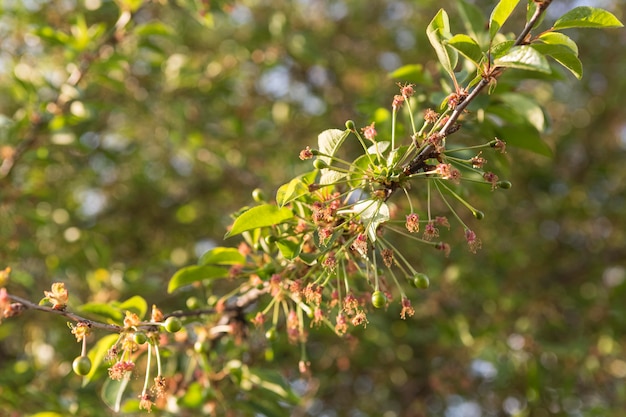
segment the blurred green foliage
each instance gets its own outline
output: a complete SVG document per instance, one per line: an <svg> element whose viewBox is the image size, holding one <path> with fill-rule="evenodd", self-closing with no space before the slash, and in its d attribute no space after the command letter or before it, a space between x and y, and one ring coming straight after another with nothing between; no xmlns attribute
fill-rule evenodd
<svg viewBox="0 0 626 417"><path fill-rule="evenodd" d="M281 184L309 168L295 157L304 146L314 144L318 133L353 119L365 127L376 113L384 130L384 112L397 88L389 73L406 64L419 64L418 70L397 80L414 82L424 101L440 90L434 55L424 30L442 5L451 13L453 28L462 31L453 1L272 1L252 0L205 2L198 0L159 1L99 0L5 0L0 7L0 145L3 159L29 144L8 175L0 180L0 268L13 268L9 292L37 301L55 280L70 287L70 304L124 300L137 294L167 310L185 307L185 297L166 294L168 280L177 269L196 260L208 248L221 244L230 213L252 202L251 191L260 186L272 195ZM458 247L447 260L416 247L407 251L431 278L430 290L410 293L417 315L402 322L396 306L369 314L369 325L345 339L313 329L308 347L313 379L307 383L297 375L298 349L281 339L273 343L273 358L264 358L265 340L252 330L249 346L225 340L206 357L216 369L240 358L261 381L273 381L267 370L280 371L303 398L301 405L287 412L267 387L253 385L242 392L242 376L219 382L216 392L203 392L201 384L181 385L178 415L211 415L208 404L219 403L216 415L423 416L620 416L626 408L626 288L625 189L626 119L624 115L626 31L573 31L585 69L582 81L559 69L557 82L521 81L507 73L501 84L532 95L544 107L550 128L542 137L553 154L550 158L512 147L499 164L514 185L507 193L484 192L478 205L488 216L476 227L484 246L475 256ZM70 366L80 350L63 319L31 311L0 324L0 415L111 416L99 397L105 375L83 387ZM548 10L548 20L583 2L557 0ZM166 370L175 371L180 363L195 360L191 354L167 358ZM605 0L601 5L625 20L621 0ZM515 32L524 16L516 15L503 29ZM459 133L468 137L483 132L478 123ZM117 22L123 9L134 12L131 23ZM486 17L494 2L476 1ZM136 414L138 399L125 410ZM506 103L492 104L506 114Z"/></svg>

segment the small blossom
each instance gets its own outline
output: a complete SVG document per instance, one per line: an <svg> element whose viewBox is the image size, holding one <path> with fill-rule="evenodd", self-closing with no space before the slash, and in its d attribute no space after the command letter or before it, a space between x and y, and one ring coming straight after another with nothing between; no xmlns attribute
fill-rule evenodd
<svg viewBox="0 0 626 417"><path fill-rule="evenodd" d="M404 321L408 315L410 317L414 315L415 311L411 304L411 302L408 298L404 297L403 297L401 302L402 304L401 317Z"/></svg>
<svg viewBox="0 0 626 417"><path fill-rule="evenodd" d="M341 312L340 311L338 315L337 315L335 327L335 331L339 336L343 335L347 332L348 328L348 327L345 315Z"/></svg>
<svg viewBox="0 0 626 417"><path fill-rule="evenodd" d="M300 334L299 329L299 324L300 322L297 314L293 309L288 313L287 320L287 324L286 322L288 338L291 343L296 343L299 339Z"/></svg>
<svg viewBox="0 0 626 417"><path fill-rule="evenodd" d="M424 114L424 120L428 123L435 123L439 117L439 114L430 108L426 110Z"/></svg>
<svg viewBox="0 0 626 417"><path fill-rule="evenodd" d="M121 380L134 370L135 366L134 362L130 361L119 361L112 366L108 369L109 377L114 380Z"/></svg>
<svg viewBox="0 0 626 417"><path fill-rule="evenodd" d="M156 323L161 322L164 320L164 316L162 312L157 306L153 304L151 312L151 321Z"/></svg>
<svg viewBox="0 0 626 417"><path fill-rule="evenodd" d="M492 191L496 189L499 178L495 173L491 172L485 172L483 175L483 179L491 184L492 190Z"/></svg>
<svg viewBox="0 0 626 417"><path fill-rule="evenodd" d="M346 313L346 314L351 315L355 313L358 309L359 305L358 299L352 294L347 294L345 298L344 299L343 308Z"/></svg>
<svg viewBox="0 0 626 417"><path fill-rule="evenodd" d="M403 85L397 84L399 85L402 96L407 97L405 98L411 97L414 93L414 85L412 84L407 84Z"/></svg>
<svg viewBox="0 0 626 417"><path fill-rule="evenodd" d="M307 160L313 158L314 155L309 146L308 146L300 152L299 157L302 160Z"/></svg>
<svg viewBox="0 0 626 417"><path fill-rule="evenodd" d="M238 246L237 250L241 255L246 256L251 254L253 252L252 251L250 247L247 243L243 242L240 242L240 243Z"/></svg>
<svg viewBox="0 0 626 417"><path fill-rule="evenodd" d="M51 287L51 291L44 291L44 294L48 301L53 304L52 308L56 310L63 310L67 306L68 298L68 293L65 287L65 283L53 283Z"/></svg>
<svg viewBox="0 0 626 417"><path fill-rule="evenodd" d="M320 305L322 298L322 294L323 288L318 285L313 283L309 283L304 290L304 297L307 303L310 304Z"/></svg>
<svg viewBox="0 0 626 417"><path fill-rule="evenodd" d="M439 225L447 228L450 229L450 225L448 220L447 217L443 216L438 216L435 218L435 222Z"/></svg>
<svg viewBox="0 0 626 417"><path fill-rule="evenodd" d="M481 248L482 244L480 240L476 235L475 232L471 231L470 229L466 229L465 232L465 238L468 245L469 250L473 253L474 253L478 252L476 251Z"/></svg>
<svg viewBox="0 0 626 417"><path fill-rule="evenodd" d="M406 216L406 229L411 233L415 233L419 232L419 215L415 213L412 213Z"/></svg>
<svg viewBox="0 0 626 417"><path fill-rule="evenodd" d="M322 324L324 320L324 314L321 308L318 307L314 310L313 319L311 322L311 327L315 325L316 326L318 326Z"/></svg>
<svg viewBox="0 0 626 417"><path fill-rule="evenodd" d="M495 141L491 146L497 150L502 153L506 153L506 143L498 138L496 136Z"/></svg>
<svg viewBox="0 0 626 417"><path fill-rule="evenodd" d="M318 228L318 237L321 244L325 246L326 245L333 234L333 229L330 227L326 227L322 228Z"/></svg>
<svg viewBox="0 0 626 417"><path fill-rule="evenodd" d="M140 320L137 314L133 313L129 311L126 311L126 315L123 322L126 329L133 328L137 327L140 323Z"/></svg>
<svg viewBox="0 0 626 417"><path fill-rule="evenodd" d="M395 95L392 103L392 107L395 111L396 110L400 109L405 99L404 98L402 95Z"/></svg>
<svg viewBox="0 0 626 417"><path fill-rule="evenodd" d="M389 268L393 265L394 255L393 257L394 253L393 250L389 249L383 249L381 253L383 260L384 264Z"/></svg>
<svg viewBox="0 0 626 417"><path fill-rule="evenodd" d="M76 326L71 326L71 333L76 337L77 341L77 342L81 342L90 332L91 328L91 326L89 322L81 321L82 322L78 322Z"/></svg>
<svg viewBox="0 0 626 417"><path fill-rule="evenodd" d="M468 91L463 88L454 93L451 93L448 97L448 106L452 109L454 109L460 104L464 101L468 94Z"/></svg>
<svg viewBox="0 0 626 417"><path fill-rule="evenodd" d="M143 394L139 396L140 400L139 409L144 409L150 412L153 405L152 399L150 395L149 394L144 392Z"/></svg>
<svg viewBox="0 0 626 417"><path fill-rule="evenodd" d="M424 240L430 241L434 238L440 237L439 236L439 230L435 226L434 221L430 221L426 224L423 236Z"/></svg>
<svg viewBox="0 0 626 417"><path fill-rule="evenodd" d="M359 310L356 314L351 320L351 322L355 327L361 325L366 326L368 322L366 314L361 310Z"/></svg>
<svg viewBox="0 0 626 417"><path fill-rule="evenodd" d="M373 121L370 125L365 127L361 129L365 138L369 140L374 141L375 137L377 136L377 132L375 128L375 124Z"/></svg>
<svg viewBox="0 0 626 417"><path fill-rule="evenodd" d="M159 398L163 397L165 395L166 385L166 381L164 377L160 375L154 378L154 385L152 388L152 390L156 397Z"/></svg>
<svg viewBox="0 0 626 417"><path fill-rule="evenodd" d="M323 266L331 271L334 271L336 267L337 263L334 253L330 253L324 260L322 263Z"/></svg>
<svg viewBox="0 0 626 417"><path fill-rule="evenodd" d="M471 159L472 167L477 169L481 169L487 161L486 159L480 156L480 154Z"/></svg>
<svg viewBox="0 0 626 417"><path fill-rule="evenodd" d="M299 370L301 374L306 375L310 374L310 362L308 361L300 360L299 363Z"/></svg>
<svg viewBox="0 0 626 417"><path fill-rule="evenodd" d="M253 319L251 319L251 321L255 326L260 327L265 323L265 317L262 312L257 312L257 313Z"/></svg>
<svg viewBox="0 0 626 417"><path fill-rule="evenodd" d="M352 248L356 251L363 257L367 257L368 247L367 239L366 235L361 233L357 236L352 245Z"/></svg>
<svg viewBox="0 0 626 417"><path fill-rule="evenodd" d="M449 256L451 249L449 244L448 243L440 242L435 245L435 247L436 249L441 251L445 253L444 254L446 258Z"/></svg>

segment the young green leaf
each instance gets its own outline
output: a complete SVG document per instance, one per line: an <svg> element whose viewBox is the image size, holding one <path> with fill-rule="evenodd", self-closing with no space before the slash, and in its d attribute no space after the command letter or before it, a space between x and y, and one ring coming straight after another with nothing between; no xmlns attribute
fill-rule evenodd
<svg viewBox="0 0 626 417"><path fill-rule="evenodd" d="M500 93L495 99L500 101L508 108L510 112L519 115L528 123L535 127L540 132L544 131L545 127L545 118L544 113L541 108L536 102L536 101L522 94L509 92L510 93Z"/></svg>
<svg viewBox="0 0 626 417"><path fill-rule="evenodd" d="M350 132L349 130L329 129L324 131L318 135L318 148L321 153L328 155L329 156L319 156L326 164L331 165L332 161L330 157L334 156Z"/></svg>
<svg viewBox="0 0 626 417"><path fill-rule="evenodd" d="M301 251L303 242L302 240L298 241L294 241L289 239L276 240L276 244L281 253L284 258L288 260L292 260L299 256Z"/></svg>
<svg viewBox="0 0 626 417"><path fill-rule="evenodd" d="M179 270L173 275L168 284L167 292L170 293L181 287L200 281L207 279L221 278L227 276L228 272L228 268L209 265L204 265L200 266L196 265L185 267Z"/></svg>
<svg viewBox="0 0 626 417"><path fill-rule="evenodd" d="M240 265L245 263L245 256L240 253L236 248L216 247L204 253L198 261L198 265Z"/></svg>
<svg viewBox="0 0 626 417"><path fill-rule="evenodd" d="M389 77L399 80L403 82L409 82L421 85L428 86L432 85L432 78L429 72L424 70L423 65L419 64L407 64L395 70L389 74Z"/></svg>
<svg viewBox="0 0 626 417"><path fill-rule="evenodd" d="M507 54L496 59L495 58L494 64L499 67L514 68L546 73L550 73L551 71L550 67L545 57L531 46L524 45L522 46L515 46L511 48Z"/></svg>
<svg viewBox="0 0 626 417"><path fill-rule="evenodd" d="M290 182L284 184L277 190L276 197L276 201L280 209L290 202L297 199L302 196L308 194L309 190L308 186L314 182L317 175L317 171L312 171L293 178Z"/></svg>
<svg viewBox="0 0 626 417"><path fill-rule="evenodd" d="M532 47L540 53L547 56L551 56L555 60L571 72L576 78L581 79L583 74L583 67L581 62L576 53L572 51L569 47L563 45L543 44L533 44Z"/></svg>
<svg viewBox="0 0 626 417"><path fill-rule="evenodd" d="M455 80L454 69L457 63L458 57L456 50L451 48L447 48L443 41L451 38L450 28L448 15L442 8L439 11L427 27L427 36L436 53L439 61L445 70L450 76L452 80Z"/></svg>
<svg viewBox="0 0 626 417"><path fill-rule="evenodd" d="M136 295L126 300L119 305L119 309L123 311L129 310L137 315L140 319L144 318L146 313L148 309L148 305L146 301L143 297Z"/></svg>
<svg viewBox="0 0 626 417"><path fill-rule="evenodd" d="M490 39L494 38L511 14L519 2L519 0L500 0L492 12L489 21L489 31Z"/></svg>
<svg viewBox="0 0 626 417"><path fill-rule="evenodd" d="M449 45L455 49L472 62L477 67L479 67L484 55L480 47L476 41L469 36L464 34L459 34L452 37L447 43Z"/></svg>
<svg viewBox="0 0 626 417"><path fill-rule="evenodd" d="M576 55L578 55L578 49L577 45L571 38L564 34L557 32L547 32L542 34L537 38L543 43L551 45L561 45L566 47L570 49Z"/></svg>
<svg viewBox="0 0 626 417"><path fill-rule="evenodd" d="M287 208L278 208L277 206L269 204L259 205L246 211L236 218L232 226L231 230L226 233L225 237L228 238L249 230L276 225L284 222L294 217L293 212Z"/></svg>
<svg viewBox="0 0 626 417"><path fill-rule="evenodd" d="M623 27L623 24L611 13L605 10L597 8L585 6L581 6L573 9L561 16L555 23L552 28L554 30L559 30L571 28L612 28Z"/></svg>

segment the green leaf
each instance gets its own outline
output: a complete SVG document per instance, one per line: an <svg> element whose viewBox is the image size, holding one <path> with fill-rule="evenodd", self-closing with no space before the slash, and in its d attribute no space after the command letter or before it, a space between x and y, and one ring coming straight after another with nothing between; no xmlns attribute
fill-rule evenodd
<svg viewBox="0 0 626 417"><path fill-rule="evenodd" d="M511 112L509 108L495 105L491 106L486 109L487 121L493 126L494 134L498 137L505 141L508 145L528 150L547 157L552 156L552 150L543 140L536 128L525 120L523 115Z"/></svg>
<svg viewBox="0 0 626 417"><path fill-rule="evenodd" d="M443 41L452 37L450 30L449 19L447 13L442 8L439 11L427 27L427 36L436 53L439 61L445 70L453 80L455 80L454 69L457 63L458 57L456 50L453 49L446 46Z"/></svg>
<svg viewBox="0 0 626 417"><path fill-rule="evenodd" d="M236 248L222 247L216 247L204 253L198 261L198 265L240 265L245 263L245 256L240 253Z"/></svg>
<svg viewBox="0 0 626 417"><path fill-rule="evenodd" d="M528 97L518 93L501 93L496 97L508 107L510 112L515 113L523 117L524 121L532 125L541 133L545 128L545 116L540 106L533 100Z"/></svg>
<svg viewBox="0 0 626 417"><path fill-rule="evenodd" d="M545 32L537 38L542 42L546 44L553 45L560 45L564 46L568 48L578 56L578 49L577 45L571 38L564 34L557 32Z"/></svg>
<svg viewBox="0 0 626 417"><path fill-rule="evenodd" d="M172 277L169 282L167 292L170 293L181 287L200 281L207 279L221 278L226 277L228 273L228 269L223 267L208 265L192 265L178 270Z"/></svg>
<svg viewBox="0 0 626 417"><path fill-rule="evenodd" d="M309 185L314 183L318 171L315 170L301 175L294 178L289 182L283 185L277 190L276 199L278 206L281 208L290 202L304 195L309 194Z"/></svg>
<svg viewBox="0 0 626 417"><path fill-rule="evenodd" d="M561 16L555 23L552 28L554 30L559 30L571 28L612 28L623 27L623 24L611 13L602 9L585 6L581 6L573 9Z"/></svg>
<svg viewBox="0 0 626 417"><path fill-rule="evenodd" d="M318 135L318 148L320 152L325 154L329 156L320 156L318 157L329 165L330 165L332 161L330 157L334 156L350 132L349 130L329 129L324 131Z"/></svg>
<svg viewBox="0 0 626 417"><path fill-rule="evenodd" d="M420 64L409 64L401 67L395 70L389 74L390 77L397 80L400 80L417 84L422 85L428 86L432 84L432 78L428 72L424 71L424 67Z"/></svg>
<svg viewBox="0 0 626 417"><path fill-rule="evenodd" d="M551 72L550 67L545 57L532 47L527 45L515 46L511 48L507 54L496 59L495 58L494 64L499 67L514 68L547 73Z"/></svg>
<svg viewBox="0 0 626 417"><path fill-rule="evenodd" d="M79 307L79 311L82 313L86 313L96 315L103 318L108 319L112 322L119 323L123 320L124 314L117 308L110 304L106 303L98 303L92 302L90 303L86 303Z"/></svg>
<svg viewBox="0 0 626 417"><path fill-rule="evenodd" d="M576 53L572 51L569 47L562 45L540 44L533 44L532 47L540 53L544 55L550 56L567 69L577 78L581 80L583 73L583 67L581 62Z"/></svg>
<svg viewBox="0 0 626 417"><path fill-rule="evenodd" d="M474 39L478 39L478 35L484 31L485 23L485 19L481 10L473 4L470 3L465 0L457 0L457 5L459 13L466 30Z"/></svg>
<svg viewBox="0 0 626 417"><path fill-rule="evenodd" d="M169 26L161 22L153 22L155 21L144 24L138 25L133 31L138 35L143 36L158 35L163 36L167 36L175 34L175 31Z"/></svg>
<svg viewBox="0 0 626 417"><path fill-rule="evenodd" d="M497 59L507 54L511 49L514 46L515 42L511 40L512 41L506 41L495 44L492 46L490 51L492 59Z"/></svg>
<svg viewBox="0 0 626 417"><path fill-rule="evenodd" d="M128 310L138 315L139 319L143 319L148 309L148 305L146 301L143 297L139 296L134 296L124 301L124 302L119 305L119 309L122 311Z"/></svg>
<svg viewBox="0 0 626 417"><path fill-rule="evenodd" d="M377 238L376 231L379 225L390 219L390 213L388 205L382 201L369 199L371 200L365 200L355 204L353 211L360 216L361 221L366 228L368 236L371 242L375 242Z"/></svg>
<svg viewBox="0 0 626 417"><path fill-rule="evenodd" d="M280 251L283 257L288 260L293 260L299 256L302 248L303 241L301 240L295 242L289 239L276 240L276 244Z"/></svg>
<svg viewBox="0 0 626 417"><path fill-rule="evenodd" d="M519 0L500 0L492 12L489 21L489 31L490 39L494 38L511 14L519 2Z"/></svg>
<svg viewBox="0 0 626 417"><path fill-rule="evenodd" d="M454 36L449 40L448 39L447 44L453 47L469 60L473 62L476 67L479 67L484 55L480 47L476 41L469 36L463 34L459 34Z"/></svg>
<svg viewBox="0 0 626 417"><path fill-rule="evenodd" d="M246 211L236 218L232 226L231 230L227 232L225 236L226 238L234 236L246 231L259 228L273 226L284 222L294 217L293 212L287 208L278 208L277 206L269 204L259 205Z"/></svg>

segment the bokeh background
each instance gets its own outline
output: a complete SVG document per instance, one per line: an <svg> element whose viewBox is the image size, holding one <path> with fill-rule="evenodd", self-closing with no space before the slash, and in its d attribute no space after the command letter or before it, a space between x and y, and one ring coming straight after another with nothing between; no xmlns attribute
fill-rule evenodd
<svg viewBox="0 0 626 417"><path fill-rule="evenodd" d="M420 64L423 70L415 88L425 101L439 89L435 57L424 30L440 6L450 13L454 32L462 32L454 1L270 0L208 1L194 0L146 1L111 43L98 43L116 23L121 8L141 1L77 0L4 0L0 6L0 135L3 157L28 137L35 140L7 177L0 179L0 268L12 267L9 291L37 302L54 281L66 282L74 302L123 300L136 293L168 310L185 307L185 297L165 294L170 275L216 245L236 245L236 241L221 241L233 211L252 202L251 191L259 186L270 195L293 176L311 168L296 157L303 146L316 144L318 132L343 126L348 118L365 127L379 108L389 108L398 81L388 74L403 65ZM474 228L484 244L476 256L459 245L447 260L418 245L404 249L432 279L428 292L410 292L417 315L403 322L396 307L369 314L369 325L343 340L326 331L311 331L309 347L313 379L305 390L297 376L298 347L279 343L272 362L256 357L258 366L279 370L304 393L303 404L284 415L339 416L622 416L626 407L626 111L626 30L571 30L566 33L577 41L585 71L581 81L557 69L558 80L518 84L541 103L550 121L543 138L553 152L552 158L510 147L500 172L514 184L508 192L477 192L471 200L487 214ZM71 371L71 361L80 351L63 318L30 312L0 324L0 416L23 416L48 411L59 415L112 416L99 398L102 380L83 387ZM546 22L577 5L605 7L623 21L626 17L623 0L584 1L554 0ZM73 70L86 67L83 79L74 87L63 86ZM514 32L524 24L521 8L503 30ZM177 415L202 415L207 410L192 402ZM32 116L49 110L50 120L33 130ZM495 1L474 1L487 18ZM246 401L234 386L229 401ZM69 107L57 113L58 93ZM228 415L228 405L222 405L217 415ZM222 354L242 355L236 348Z"/></svg>

